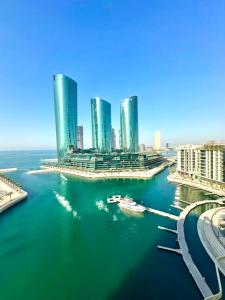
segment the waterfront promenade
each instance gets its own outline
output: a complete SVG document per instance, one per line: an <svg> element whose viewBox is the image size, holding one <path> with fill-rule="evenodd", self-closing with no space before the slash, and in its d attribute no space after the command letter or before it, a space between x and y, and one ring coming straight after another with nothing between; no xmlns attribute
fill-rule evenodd
<svg viewBox="0 0 225 300"><path fill-rule="evenodd" d="M180 176L175 172L175 173L170 174L167 178L169 182L176 183L181 185L185 185L193 187L199 189L207 191L213 194L215 194L221 196L225 196L225 191L218 188L218 189L213 187L209 185L204 184L200 182L188 178L184 178Z"/></svg>
<svg viewBox="0 0 225 300"><path fill-rule="evenodd" d="M199 201L187 206L184 210L182 210L178 218L177 225L177 230L171 230L163 227L163 228L159 226L159 229L170 231L175 234L177 234L177 240L179 245L179 249L173 249L166 247L158 246L159 249L165 250L181 254L184 261L188 269L190 274L194 280L196 284L204 299L213 299L211 300L221 299L222 295L222 291L221 288L217 294L213 294L205 279L200 272L192 259L191 254L187 245L185 237L185 232L184 228L185 220L192 210L201 205L213 203L213 204L224 205L222 200L206 200L202 201ZM221 287L220 277L219 276L219 272L217 271L217 278L219 287ZM218 261L218 257L214 258L215 265L217 270ZM219 256L220 257L224 254L221 252Z"/></svg>
<svg viewBox="0 0 225 300"><path fill-rule="evenodd" d="M34 174L51 172L56 172L68 174L81 177L97 179L116 178L134 178L147 179L151 178L162 171L172 163L170 162L165 162L159 166L149 170L139 171L133 170L121 171L93 172L80 170L71 168L55 166L50 166L43 165L41 166L42 170L35 170L29 171L26 173L30 174Z"/></svg>
<svg viewBox="0 0 225 300"><path fill-rule="evenodd" d="M17 184L5 176L4 175L0 175L0 213L1 213L10 207L21 201L26 199L27 197L27 192L26 192L20 188Z"/></svg>
<svg viewBox="0 0 225 300"><path fill-rule="evenodd" d="M223 230L221 233L219 228L220 224L220 221L224 219L225 213L225 209L224 207L222 208L216 208L208 210L205 212L199 217L198 224L197 229L198 227L198 233L201 241L205 249L210 257L215 264L218 257L224 257L225 255L225 238L223 235ZM225 259L219 261L218 266L220 270L223 274L225 277Z"/></svg>

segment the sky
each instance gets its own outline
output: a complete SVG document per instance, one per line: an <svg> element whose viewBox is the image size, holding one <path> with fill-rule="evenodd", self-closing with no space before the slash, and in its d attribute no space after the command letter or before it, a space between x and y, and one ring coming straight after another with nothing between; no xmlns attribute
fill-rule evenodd
<svg viewBox="0 0 225 300"><path fill-rule="evenodd" d="M173 145L187 143L203 143L209 140L225 140L224 126L225 102L225 0L190 0L186 1L174 0L56 0L41 0L37 1L23 0L0 0L0 150L45 149L52 149L56 148L55 133L54 107L52 75L56 73L63 73L78 82L78 123L84 126L84 142L86 147L91 147L91 129L90 98L98 96L112 103L112 126L119 130L119 107L121 99L134 95L138 95L139 107L139 142L148 145L153 145L154 131L161 131L162 142L168 142Z"/></svg>

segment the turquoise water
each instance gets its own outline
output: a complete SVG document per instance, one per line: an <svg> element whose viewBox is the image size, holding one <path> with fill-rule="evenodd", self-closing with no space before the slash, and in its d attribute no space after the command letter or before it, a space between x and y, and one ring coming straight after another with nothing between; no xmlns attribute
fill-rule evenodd
<svg viewBox="0 0 225 300"><path fill-rule="evenodd" d="M161 217L145 213L143 217L139 215L128 215L118 209L117 204L106 204L106 197L117 193L131 196L138 202L148 206L177 214L178 212L169 206L174 202L176 186L168 183L166 179L168 169L151 180L89 180L77 178L68 175L50 174L28 175L27 170L39 167L41 158L50 158L55 157L54 151L31 151L29 152L0 152L0 167L18 167L19 171L7 174L12 178L19 182L29 194L28 199L0 215L0 288L2 300L35 300L39 299L48 300L124 299L202 299L180 256L157 250L157 245L177 247L176 238L173 234L157 230L158 225L175 228L175 222ZM195 261L210 284L211 288L216 291L215 273L213 265L201 245L196 232L196 225L197 215L202 211L196 211L189 218L186 225L187 240ZM183 187L180 191L181 199L191 202L206 198L203 192ZM65 202L57 200L56 193L65 197Z"/></svg>

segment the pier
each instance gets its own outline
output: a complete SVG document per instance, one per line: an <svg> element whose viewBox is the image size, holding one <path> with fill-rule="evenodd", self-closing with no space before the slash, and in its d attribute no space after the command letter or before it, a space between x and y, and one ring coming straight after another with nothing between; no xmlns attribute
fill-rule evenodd
<svg viewBox="0 0 225 300"><path fill-rule="evenodd" d="M17 168L3 168L5 169L0 169L0 173L12 172L17 171Z"/></svg>
<svg viewBox="0 0 225 300"><path fill-rule="evenodd" d="M176 234L177 234L177 230L173 230L165 227L159 226L158 225L158 229L170 232Z"/></svg>
<svg viewBox="0 0 225 300"><path fill-rule="evenodd" d="M151 213L165 217L166 217L173 220L178 221L178 219L179 217L172 214L160 211L155 209L149 208L146 207L146 211L149 211Z"/></svg>
<svg viewBox="0 0 225 300"><path fill-rule="evenodd" d="M44 173L54 172L54 170L52 169L42 169L38 170L32 170L27 172L27 174L31 174L29 175L33 174L37 174Z"/></svg>
<svg viewBox="0 0 225 300"><path fill-rule="evenodd" d="M0 175L0 213L1 213L10 207L21 201L26 199L27 197L27 192L23 191L19 185L18 185L10 179L3 175Z"/></svg>
<svg viewBox="0 0 225 300"><path fill-rule="evenodd" d="M176 249L162 246L159 246L158 244L157 248L163 250L173 252L177 254L180 254L181 256L181 250L180 249Z"/></svg>
<svg viewBox="0 0 225 300"><path fill-rule="evenodd" d="M181 210L181 211L183 210L185 210L177 205L175 205L171 204L171 207Z"/></svg>

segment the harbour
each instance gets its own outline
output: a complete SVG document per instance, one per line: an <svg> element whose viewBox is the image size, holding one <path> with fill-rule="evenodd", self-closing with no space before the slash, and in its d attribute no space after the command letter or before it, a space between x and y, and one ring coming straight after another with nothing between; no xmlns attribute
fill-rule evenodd
<svg viewBox="0 0 225 300"><path fill-rule="evenodd" d="M158 226L166 228L175 228L180 211L170 206L175 201L176 186L167 183L168 169L162 172L152 179L146 181L130 179L88 181L66 174L62 177L57 173L52 172L35 176L31 176L24 170L37 168L39 163L38 157L49 157L51 152L41 152L33 157L32 163L27 159L28 155L22 157L18 164L18 171L10 173L9 177L22 185L29 194L28 201L23 202L14 209L7 210L0 218L1 229L0 244L1 242L0 257L1 268L0 275L0 287L5 300L17 299L17 294L25 300L32 299L62 299L62 283L59 274L64 273L64 297L69 300L74 298L75 291L80 295L78 299L93 297L99 299L140 299L140 293L137 289L142 291L141 298L145 299L158 296L165 299L171 297L178 300L182 291L184 299L202 299L201 294L190 276L180 255L174 255L166 250L164 254L156 247L160 245L177 250L176 233L159 230ZM124 213L117 205L108 204L106 198L112 195L129 195L138 203L151 210L145 210L142 218L134 214L130 215ZM217 280L212 267L206 270L199 265L199 258L204 259L204 265L210 265L211 261L203 248L198 247L197 256L192 247L199 239L196 231L194 244L187 242L196 264L207 281L213 293L217 291ZM204 192L186 187L180 187L180 197L191 202L195 199L204 199ZM37 272L41 275L43 268L47 269L46 274L42 275L42 281L37 281L34 290L39 291L36 296L30 291L24 290L20 285L20 277L26 278L27 283L32 285ZM92 280L94 284L87 290L82 289L82 283ZM165 288L159 291L154 284L155 280L160 281ZM164 276L157 267L159 260L164 266ZM195 221L198 215L192 214L186 218ZM173 272L174 284L167 280L171 277L171 267ZM89 275L97 269L95 279ZM43 240L49 251L43 251ZM57 200L54 191L64 200ZM47 281L54 288L48 289L46 285ZM131 269L135 270L134 276L130 276ZM13 285L17 289L12 289L11 284L13 279ZM132 248L132 256L127 254ZM124 259L121 267L121 255ZM23 265L18 273L18 266ZM144 277L140 283L139 276ZM129 273L129 281L125 280ZM106 277L106 284L102 284ZM13 258L9 255L13 252Z"/></svg>

